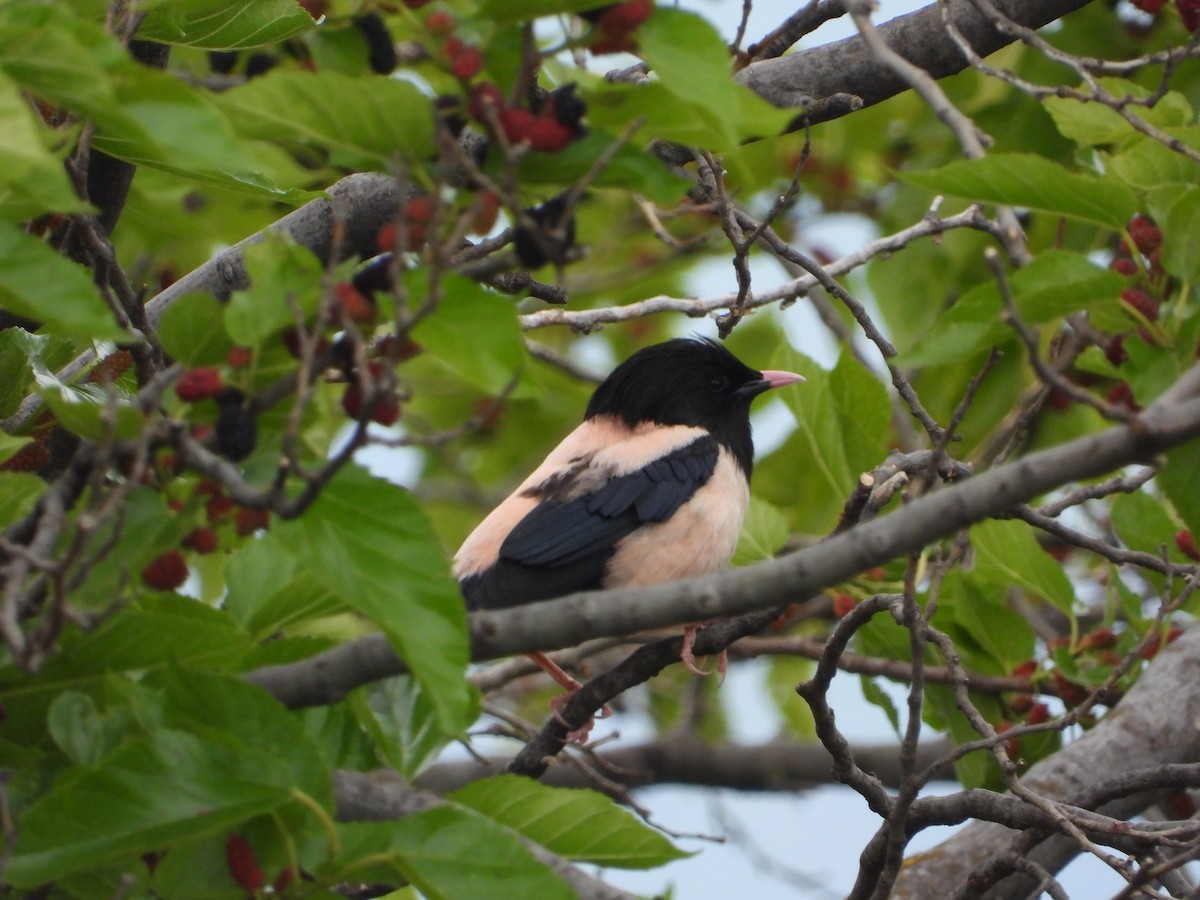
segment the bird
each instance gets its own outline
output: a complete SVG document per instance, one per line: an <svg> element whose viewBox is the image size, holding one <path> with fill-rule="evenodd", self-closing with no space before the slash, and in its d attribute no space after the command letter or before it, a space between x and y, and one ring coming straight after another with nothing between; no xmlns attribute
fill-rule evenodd
<svg viewBox="0 0 1200 900"><path fill-rule="evenodd" d="M453 570L469 610L498 610L587 590L642 586L705 574L725 567L733 556L749 501L749 481L753 466L753 446L749 416L751 401L770 389L804 381L803 376L787 371L752 369L713 338L678 338L641 349L615 368L592 393L581 424L566 436L534 471L471 532L454 557ZM541 652L527 655L568 692L551 702L556 714L581 684ZM692 649L698 624L686 627L680 661L698 675ZM571 734L572 742L583 743L592 722Z"/></svg>

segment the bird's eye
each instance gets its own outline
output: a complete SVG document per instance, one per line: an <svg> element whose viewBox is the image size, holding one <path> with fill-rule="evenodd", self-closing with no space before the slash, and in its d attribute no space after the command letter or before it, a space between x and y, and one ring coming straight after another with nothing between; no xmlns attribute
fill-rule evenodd
<svg viewBox="0 0 1200 900"><path fill-rule="evenodd" d="M708 383L709 389L715 393L719 393L728 389L729 385L729 379L722 375L718 375L711 378Z"/></svg>

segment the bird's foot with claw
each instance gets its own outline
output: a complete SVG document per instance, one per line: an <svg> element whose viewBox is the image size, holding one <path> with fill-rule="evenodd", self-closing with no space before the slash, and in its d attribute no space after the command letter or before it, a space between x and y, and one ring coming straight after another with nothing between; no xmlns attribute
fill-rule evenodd
<svg viewBox="0 0 1200 900"><path fill-rule="evenodd" d="M699 676L706 676L711 674L711 670L699 668L696 664L696 660L693 648L697 633L704 625L690 625L685 627L682 642L680 657L682 664L693 674ZM723 650L718 654L716 670L719 676L718 685L723 684L727 670L727 652Z"/></svg>
<svg viewBox="0 0 1200 900"><path fill-rule="evenodd" d="M612 714L611 708L606 704L601 707L598 713L588 718L586 722L578 728L572 730L570 725L562 715L562 711L570 700L574 697L577 690L553 697L550 703L554 718L561 724L568 729L567 742L579 746L585 745L597 718L609 718Z"/></svg>

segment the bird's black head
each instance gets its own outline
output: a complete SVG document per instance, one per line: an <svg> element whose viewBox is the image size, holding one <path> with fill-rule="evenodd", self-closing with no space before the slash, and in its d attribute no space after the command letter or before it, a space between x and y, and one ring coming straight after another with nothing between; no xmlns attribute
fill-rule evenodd
<svg viewBox="0 0 1200 900"><path fill-rule="evenodd" d="M753 398L773 386L803 380L789 373L761 372L749 368L719 343L710 339L676 339L640 350L616 368L597 389L590 401L584 418L607 414L620 419L631 427L643 422L702 427L710 431L719 443L727 447L747 474L751 471L753 452L748 409Z"/></svg>

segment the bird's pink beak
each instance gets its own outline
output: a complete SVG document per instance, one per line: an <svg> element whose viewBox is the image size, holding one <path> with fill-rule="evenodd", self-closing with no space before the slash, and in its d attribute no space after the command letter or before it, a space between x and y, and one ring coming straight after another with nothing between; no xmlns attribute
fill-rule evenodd
<svg viewBox="0 0 1200 900"><path fill-rule="evenodd" d="M796 383L804 382L806 379L802 376L798 374L781 370L761 370L762 378L770 389Z"/></svg>

